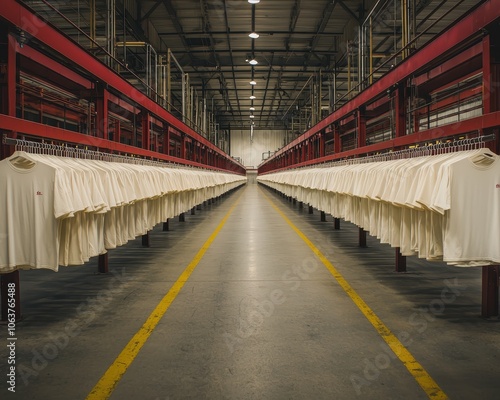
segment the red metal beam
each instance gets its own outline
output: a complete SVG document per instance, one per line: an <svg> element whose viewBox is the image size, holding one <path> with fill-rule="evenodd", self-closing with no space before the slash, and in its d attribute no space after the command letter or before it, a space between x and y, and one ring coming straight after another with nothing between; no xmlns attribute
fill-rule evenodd
<svg viewBox="0 0 500 400"><path fill-rule="evenodd" d="M92 82L86 79L79 74L68 68L62 65L56 61L37 51L31 47L27 45L20 47L16 40L15 43L15 51L20 54L29 59L41 65L46 68L84 88L90 90L92 87Z"/></svg>
<svg viewBox="0 0 500 400"><path fill-rule="evenodd" d="M390 140L342 152L313 160L298 163L294 165L278 169L273 169L273 172L279 170L300 167L343 159L360 155L375 153L386 150L435 140L442 138L479 131L480 130L488 129L500 126L500 111L451 124L450 124L400 137ZM265 164L259 168L259 171L270 171L264 168Z"/></svg>
<svg viewBox="0 0 500 400"><path fill-rule="evenodd" d="M482 43L479 43L462 52L456 56L429 71L422 74L418 76L413 79L412 83L419 86L446 73L459 66L466 63L475 57L480 55L483 50Z"/></svg>
<svg viewBox="0 0 500 400"><path fill-rule="evenodd" d="M150 159L155 159L202 168L207 168L217 170L225 170L222 168L216 168L176 157L170 156L144 149L88 135L77 133L59 128L18 118L0 114L0 130L10 131L57 141L82 145L92 147L101 150L106 150L122 154L138 155ZM241 175L245 172L244 168L234 164L239 169L235 170Z"/></svg>

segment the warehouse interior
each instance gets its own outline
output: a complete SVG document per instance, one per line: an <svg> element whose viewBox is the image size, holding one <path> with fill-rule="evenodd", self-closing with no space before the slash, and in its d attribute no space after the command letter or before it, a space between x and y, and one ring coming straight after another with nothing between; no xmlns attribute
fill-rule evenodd
<svg viewBox="0 0 500 400"><path fill-rule="evenodd" d="M0 350L2 398L37 399L402 399L497 399L499 395L500 174L500 0L13 0L3 0L0 6L0 324L6 344Z"/></svg>

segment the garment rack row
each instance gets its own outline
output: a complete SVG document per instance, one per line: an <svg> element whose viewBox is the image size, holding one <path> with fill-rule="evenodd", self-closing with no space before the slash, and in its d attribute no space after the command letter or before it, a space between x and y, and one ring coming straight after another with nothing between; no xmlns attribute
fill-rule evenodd
<svg viewBox="0 0 500 400"><path fill-rule="evenodd" d="M330 167L364 163L388 161L402 159L443 154L460 151L474 150L485 147L486 143L491 142L496 140L496 134L491 134L470 138L460 139L422 145L400 150L390 150L382 153L370 155L362 157L349 158L345 159L298 167L297 169L310 168L328 168Z"/></svg>
<svg viewBox="0 0 500 400"><path fill-rule="evenodd" d="M108 153L97 150L92 150L87 148L55 144L44 142L37 142L24 139L12 138L4 134L3 137L3 144L7 145L14 146L15 151L24 151L28 153L39 154L52 155L60 157L77 158L81 159L123 163L159 167L180 168L193 169L199 169L203 170L203 168L199 167L170 162L147 159L136 156Z"/></svg>
<svg viewBox="0 0 500 400"><path fill-rule="evenodd" d="M23 138L13 138L3 135L2 143L6 145L13 146L15 151L59 157L64 158L75 158L77 159L132 164L144 166L181 169L189 170L194 172L201 171L214 173L235 174L230 171L219 171L206 168L171 162L161 161L143 158L136 156L106 153L98 150L89 149L85 147L80 147L27 140ZM15 313L17 320L22 317L21 311L20 290L20 279L19 270L0 275L1 321L6 321L8 318L8 311L7 307L8 303L8 287L15 287L16 308ZM202 210L202 206L209 206L215 203L238 188L234 187L216 197L208 198L201 203L195 206L190 210L191 215L195 215L197 210ZM109 273L108 260L108 252L98 256L98 273ZM142 243L143 247L151 247L149 231L142 235ZM163 231L170 231L170 226L168 218L163 224ZM185 222L186 217L184 212L178 215L179 222Z"/></svg>

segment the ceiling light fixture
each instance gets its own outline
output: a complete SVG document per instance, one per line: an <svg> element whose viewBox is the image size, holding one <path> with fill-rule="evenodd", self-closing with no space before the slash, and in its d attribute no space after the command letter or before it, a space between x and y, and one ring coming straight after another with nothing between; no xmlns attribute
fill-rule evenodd
<svg viewBox="0 0 500 400"><path fill-rule="evenodd" d="M253 106L248 109L251 111L255 111L255 106L254 108Z"/></svg>
<svg viewBox="0 0 500 400"><path fill-rule="evenodd" d="M249 0L247 1L251 4L256 4L260 2L260 0Z"/></svg>
<svg viewBox="0 0 500 400"><path fill-rule="evenodd" d="M256 99L256 96L252 95L250 97L251 101L252 100Z"/></svg>
<svg viewBox="0 0 500 400"><path fill-rule="evenodd" d="M257 65L258 63L259 62L255 59L252 59L248 62L252 65Z"/></svg>
<svg viewBox="0 0 500 400"><path fill-rule="evenodd" d="M255 39L259 38L260 35L259 34L255 32L251 32L249 35L249 37Z"/></svg>
<svg viewBox="0 0 500 400"><path fill-rule="evenodd" d="M255 116L254 115L250 115L250 118L254 118Z"/></svg>
<svg viewBox="0 0 500 400"><path fill-rule="evenodd" d="M254 80L252 80L248 83L250 83L250 85L255 85L258 83Z"/></svg>

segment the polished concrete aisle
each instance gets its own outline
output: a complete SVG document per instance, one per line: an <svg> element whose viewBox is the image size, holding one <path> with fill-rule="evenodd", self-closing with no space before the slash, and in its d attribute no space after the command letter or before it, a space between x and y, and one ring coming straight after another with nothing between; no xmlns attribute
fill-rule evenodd
<svg viewBox="0 0 500 400"><path fill-rule="evenodd" d="M85 399L100 381L93 398L170 400L187 399L423 399L431 397L430 386L436 398L467 399L499 399L500 387L500 323L480 319L480 269L458 269L409 258L407 274L393 274L393 250L369 237L367 249L357 247L357 228L345 223L335 232L331 218L321 223L317 210L313 215L251 181L247 186L187 217L185 223L171 221L171 232L162 232L160 226L151 233L152 247L143 249L138 240L110 253L111 272L107 275L93 274L94 265L65 269L58 273L31 271L22 273L24 320L18 323L17 366L23 366L16 393L2 392L1 398L26 399ZM383 334L397 336L407 352L393 353L372 323L377 318L389 329ZM164 305L173 300L157 324L147 324L147 319L158 304ZM337 280L311 249L312 245L327 258L339 274ZM419 384L402 362L418 362L422 367ZM143 345L138 352L118 356L133 337L132 347ZM214 239L201 258L195 256L209 237ZM192 273L184 283L181 273L199 261ZM346 292L346 287L355 291L361 300L353 301ZM214 232L228 212L228 218L218 233ZM165 296L170 289L183 286L178 293ZM372 322L359 309L365 304ZM6 364L2 347L2 375ZM298 233L305 235L311 242L309 246Z"/></svg>

